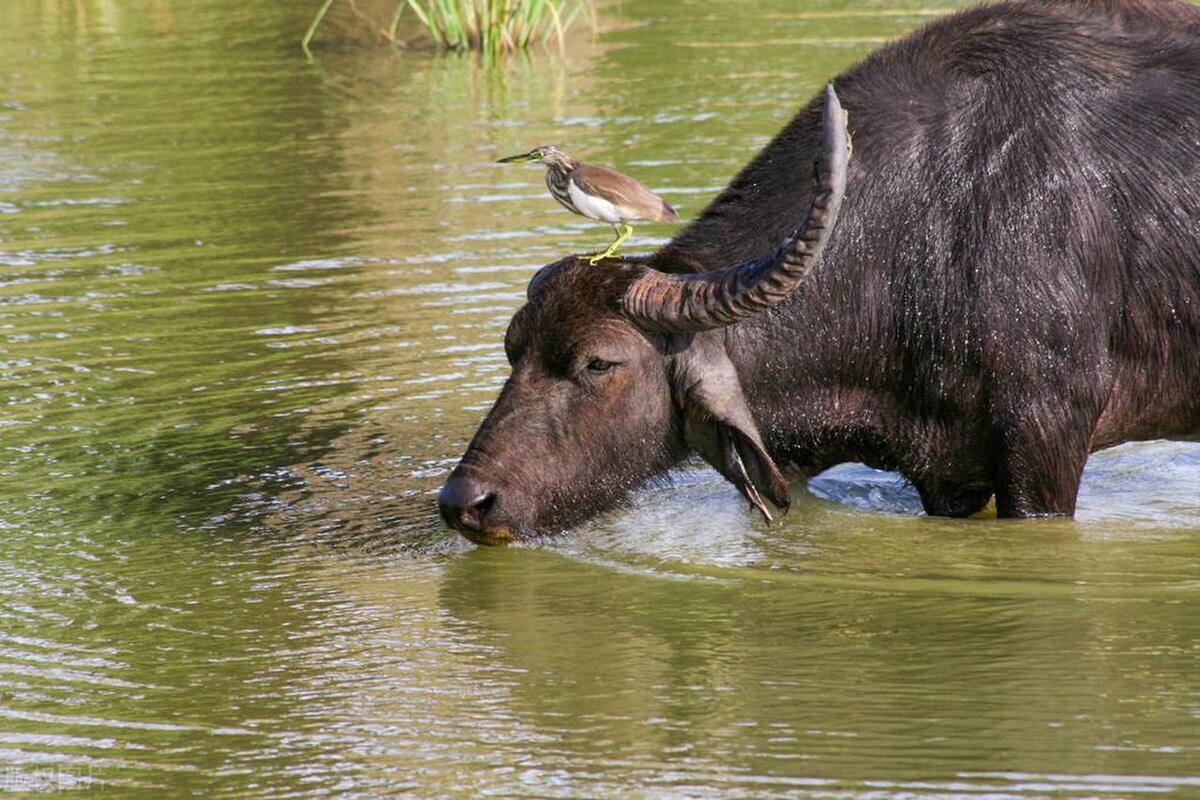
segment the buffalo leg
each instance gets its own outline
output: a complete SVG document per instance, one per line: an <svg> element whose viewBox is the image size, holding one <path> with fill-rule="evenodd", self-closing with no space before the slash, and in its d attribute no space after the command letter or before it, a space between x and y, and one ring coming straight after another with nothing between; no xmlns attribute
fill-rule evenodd
<svg viewBox="0 0 1200 800"><path fill-rule="evenodd" d="M1088 453L1088 444L1096 415L1079 415L1077 406L1074 414L1047 415L1043 412L1038 418L1024 415L1022 420L1001 421L993 427L993 479L996 495L997 516L1003 518L1043 516L1070 516L1074 514L1078 489ZM1090 420L1078 418L1090 416Z"/></svg>

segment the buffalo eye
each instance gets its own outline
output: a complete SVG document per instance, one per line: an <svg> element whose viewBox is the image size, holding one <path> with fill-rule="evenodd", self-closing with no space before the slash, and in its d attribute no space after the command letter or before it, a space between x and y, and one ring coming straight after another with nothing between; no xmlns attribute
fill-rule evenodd
<svg viewBox="0 0 1200 800"><path fill-rule="evenodd" d="M617 362L613 362L598 358L592 358L587 365L588 371L594 373L603 373L607 372L617 365Z"/></svg>

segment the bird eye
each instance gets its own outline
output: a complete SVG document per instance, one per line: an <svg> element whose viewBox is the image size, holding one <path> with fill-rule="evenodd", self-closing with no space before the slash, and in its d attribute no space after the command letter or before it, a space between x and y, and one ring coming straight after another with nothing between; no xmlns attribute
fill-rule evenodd
<svg viewBox="0 0 1200 800"><path fill-rule="evenodd" d="M617 365L617 363L608 361L598 358L593 358L588 362L587 367L588 370L594 373L603 373L607 372Z"/></svg>

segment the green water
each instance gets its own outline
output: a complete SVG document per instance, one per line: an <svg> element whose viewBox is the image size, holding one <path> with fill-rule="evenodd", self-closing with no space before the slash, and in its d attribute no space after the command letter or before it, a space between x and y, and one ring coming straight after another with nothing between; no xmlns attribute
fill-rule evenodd
<svg viewBox="0 0 1200 800"><path fill-rule="evenodd" d="M0 16L0 795L71 790L107 797L533 796L538 797L1103 797L1200 795L1200 446L1150 442L1096 455L1089 464L1077 521L1004 523L923 519L914 493L892 477L851 465L816 479L783 522L766 529L714 473L694 466L571 534L531 547L481 551L440 529L435 494L506 375L501 334L534 269L564 253L604 244L609 230L561 211L546 194L538 170L495 165L494 158L552 141L639 176L690 218L828 76L938 12L939 6L827 3L630 2L602 7L599 37L575 36L566 62L537 53L497 71L470 59L352 45L344 13L324 29L313 64L296 47L312 4L247 0L5 0ZM631 246L650 249L671 235L671 226L641 225Z"/></svg>

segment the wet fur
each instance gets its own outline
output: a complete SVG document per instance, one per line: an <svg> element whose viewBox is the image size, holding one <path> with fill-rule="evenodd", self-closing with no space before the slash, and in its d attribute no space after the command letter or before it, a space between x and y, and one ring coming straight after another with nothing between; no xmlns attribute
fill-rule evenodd
<svg viewBox="0 0 1200 800"><path fill-rule="evenodd" d="M1134 438L1194 438L1200 431L1200 10L1180 2L1003 3L954 14L875 54L834 81L855 136L848 193L830 248L807 282L773 312L729 331L729 347L768 445L777 456L810 471L851 459L900 471L916 485L929 513L959 515L976 510L995 492L1001 516L1072 512L1086 454ZM648 261L659 270L694 270L749 259L778 244L809 199L798 192L816 148L819 106L806 107L678 238Z"/></svg>

